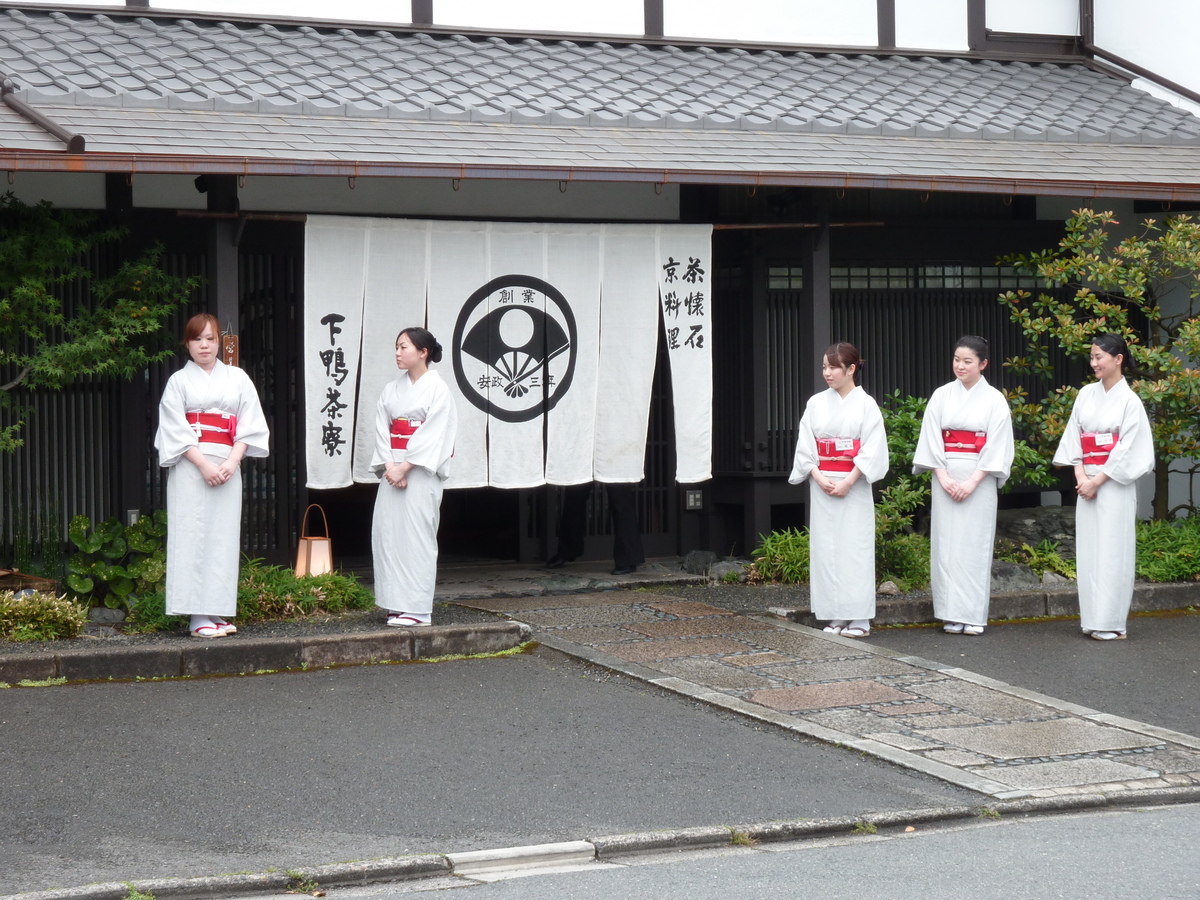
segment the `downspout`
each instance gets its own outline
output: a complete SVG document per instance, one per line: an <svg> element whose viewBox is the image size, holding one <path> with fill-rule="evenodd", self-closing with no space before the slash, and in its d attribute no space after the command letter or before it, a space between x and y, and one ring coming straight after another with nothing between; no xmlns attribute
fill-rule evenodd
<svg viewBox="0 0 1200 900"><path fill-rule="evenodd" d="M1081 39L1081 48L1094 57L1119 67L1175 93L1195 103L1200 103L1200 93L1163 77L1141 66L1094 45L1088 41Z"/></svg>
<svg viewBox="0 0 1200 900"><path fill-rule="evenodd" d="M0 80L0 99L7 105L28 121L36 125L65 143L68 152L77 154L85 152L85 137L69 131L16 97L14 84L9 77L3 76Z"/></svg>

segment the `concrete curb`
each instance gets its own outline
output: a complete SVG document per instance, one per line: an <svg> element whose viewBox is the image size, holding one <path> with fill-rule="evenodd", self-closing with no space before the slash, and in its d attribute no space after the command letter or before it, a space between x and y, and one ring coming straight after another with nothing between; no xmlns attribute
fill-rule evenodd
<svg viewBox="0 0 1200 900"><path fill-rule="evenodd" d="M8 895L0 900L125 900L131 889L155 895L156 900L188 900L286 892L295 880L304 880L326 888L440 877L480 877L501 872L609 862L625 856L658 852L740 847L750 849L757 843L778 843L852 835L877 830L1009 816L1049 815L1110 807L1157 806L1200 802L1200 786L996 801L986 805L941 807L816 819L696 827L605 836L567 842L445 854L428 854L294 869L286 872L176 879L150 879Z"/></svg>
<svg viewBox="0 0 1200 900"><path fill-rule="evenodd" d="M989 620L1077 616L1079 612L1077 589L1066 587L996 593L992 594L989 612ZM1135 585L1131 608L1131 612L1165 611L1200 605L1200 583L1183 582L1179 583L1143 583ZM877 598L876 615L872 621L877 625L925 624L940 621L934 617L932 597L890 599L881 596ZM777 613L798 623L810 626L816 621L806 606L793 609L780 609Z"/></svg>
<svg viewBox="0 0 1200 900"><path fill-rule="evenodd" d="M170 678L295 670L419 660L454 655L469 655L508 650L532 638L532 628L520 622L500 622L475 625L456 625L390 629L386 631L291 638L228 638L218 641L179 641L179 646L101 647L26 654L0 655L0 682L43 681L62 678L70 682Z"/></svg>

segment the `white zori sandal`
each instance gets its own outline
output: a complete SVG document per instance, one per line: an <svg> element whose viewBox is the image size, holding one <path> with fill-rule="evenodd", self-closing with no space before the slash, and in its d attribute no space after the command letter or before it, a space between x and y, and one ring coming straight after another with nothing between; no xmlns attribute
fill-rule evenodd
<svg viewBox="0 0 1200 900"><path fill-rule="evenodd" d="M397 627L412 627L427 626L431 623L416 616L404 613L394 612L389 612L386 623L388 626Z"/></svg>

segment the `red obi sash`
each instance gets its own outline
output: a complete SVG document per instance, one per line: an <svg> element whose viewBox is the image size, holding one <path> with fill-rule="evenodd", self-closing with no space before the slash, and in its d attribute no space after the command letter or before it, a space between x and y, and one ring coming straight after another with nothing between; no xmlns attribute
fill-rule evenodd
<svg viewBox="0 0 1200 900"><path fill-rule="evenodd" d="M1119 430L1098 433L1088 432L1081 432L1082 461L1084 465L1104 465L1108 460L1111 452L1116 446L1119 440Z"/></svg>
<svg viewBox="0 0 1200 900"><path fill-rule="evenodd" d="M409 439L423 423L423 420L416 420L403 417L392 420L390 431L391 449L407 450Z"/></svg>
<svg viewBox="0 0 1200 900"><path fill-rule="evenodd" d="M186 418L198 437L200 443L215 443L232 447L235 441L237 418L231 414L197 412L187 412Z"/></svg>
<svg viewBox="0 0 1200 900"><path fill-rule="evenodd" d="M860 439L838 438L816 438L818 454L818 468L824 472L851 472L854 467L854 458L859 454L861 447Z"/></svg>
<svg viewBox="0 0 1200 900"><path fill-rule="evenodd" d="M953 430L947 429L943 431L944 448L946 452L978 454L982 452L987 440L987 432L980 432L964 430Z"/></svg>

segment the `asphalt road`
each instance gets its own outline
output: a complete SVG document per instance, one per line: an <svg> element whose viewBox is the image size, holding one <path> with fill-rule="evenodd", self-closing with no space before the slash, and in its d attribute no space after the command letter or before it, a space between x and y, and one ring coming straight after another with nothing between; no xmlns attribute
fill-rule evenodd
<svg viewBox="0 0 1200 900"><path fill-rule="evenodd" d="M452 887L462 888L453 895L468 900L773 900L780 898L820 898L824 900L883 898L890 900L961 900L975 897L1011 900L1193 900L1200 895L1200 858L1195 849L1200 833L1200 806L1189 806L982 822L949 828L919 829L913 834L867 836L691 854L662 854L573 872L529 876L490 884L471 884L458 879L341 889L329 895L337 900L381 900Z"/></svg>
<svg viewBox="0 0 1200 900"><path fill-rule="evenodd" d="M1130 619L1126 641L1101 642L1082 636L1078 620L992 624L981 637L949 636L936 627L874 629L870 643L960 667L1015 685L1112 714L1200 736L1200 613L1176 613L1138 615Z"/></svg>
<svg viewBox="0 0 1200 900"><path fill-rule="evenodd" d="M175 681L0 690L0 894L160 876L190 876L262 871L423 852L448 852L587 838L661 828L754 822L975 803L980 796L888 764L761 726L543 650L512 658Z"/></svg>

